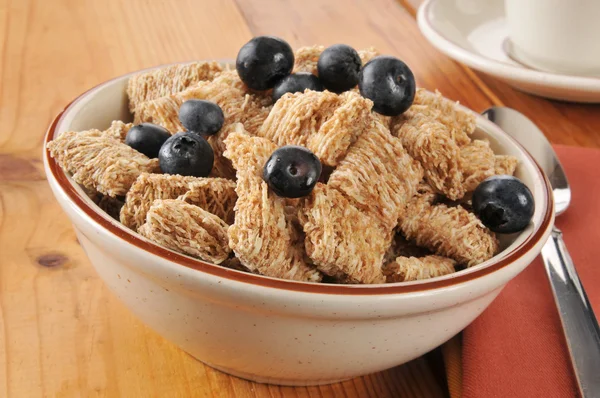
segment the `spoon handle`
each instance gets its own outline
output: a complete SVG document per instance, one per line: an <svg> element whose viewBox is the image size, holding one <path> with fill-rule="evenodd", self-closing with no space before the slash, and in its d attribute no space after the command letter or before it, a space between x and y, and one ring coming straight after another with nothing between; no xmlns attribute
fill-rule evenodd
<svg viewBox="0 0 600 398"><path fill-rule="evenodd" d="M542 256L560 316L575 373L579 386L580 392L583 397L597 397L600 392L600 329L593 311L562 237L562 232L554 227L551 235L542 250Z"/></svg>

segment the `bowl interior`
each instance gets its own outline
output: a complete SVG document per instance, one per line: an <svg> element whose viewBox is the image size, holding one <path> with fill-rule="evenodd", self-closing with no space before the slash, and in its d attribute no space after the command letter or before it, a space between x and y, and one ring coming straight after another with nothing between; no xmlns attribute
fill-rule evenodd
<svg viewBox="0 0 600 398"><path fill-rule="evenodd" d="M495 263L513 252L531 238L534 233L539 230L547 215L549 203L547 182L541 171L527 152L515 141L498 127L478 114L477 129L472 137L489 140L491 147L496 154L506 154L515 156L520 160L515 175L523 181L532 191L536 205L532 223L522 232L515 234L499 236L501 245L501 252L493 258L474 267L448 275L423 281L403 282L403 284L421 284L430 282L435 279L452 279L462 274L474 272ZM107 129L113 120L132 121L132 116L129 111L126 87L130 74L112 80L90 90L82 95L69 105L57 123L54 132L55 137L65 131L81 131L94 128L99 129ZM125 227L105 213L86 195L83 189L70 178L68 180L82 200L98 214L112 224L129 234L135 235L139 239L149 241Z"/></svg>
<svg viewBox="0 0 600 398"><path fill-rule="evenodd" d="M132 121L133 117L129 110L128 103L128 97L126 91L129 74L110 81L89 91L72 103L61 119L56 129L56 135L66 131L82 131L92 129L104 130L108 128L113 120L120 120L127 123Z"/></svg>

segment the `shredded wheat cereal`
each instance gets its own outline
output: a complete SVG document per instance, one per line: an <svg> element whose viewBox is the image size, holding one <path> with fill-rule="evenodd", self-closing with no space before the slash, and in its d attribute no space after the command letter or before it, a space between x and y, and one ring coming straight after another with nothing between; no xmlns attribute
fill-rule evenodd
<svg viewBox="0 0 600 398"><path fill-rule="evenodd" d="M473 191L483 180L494 175L506 174L513 175L519 161L515 157L508 155L495 155L489 146L489 142L482 140L474 140L468 145L461 147L461 158L460 162L464 177L464 185L467 192Z"/></svg>
<svg viewBox="0 0 600 398"><path fill-rule="evenodd" d="M495 174L495 155L489 146L489 142L481 140L474 140L460 149L460 163L464 180L464 189L468 192L472 191L485 179Z"/></svg>
<svg viewBox="0 0 600 398"><path fill-rule="evenodd" d="M125 204L122 208L120 214L120 220L122 224L136 231L146 220L146 215L155 200L160 199L175 199L189 190L189 183L197 179L197 177L163 174L153 174L143 173L136 180L129 191L126 196Z"/></svg>
<svg viewBox="0 0 600 398"><path fill-rule="evenodd" d="M416 112L409 110L400 119L395 121L392 128L393 134L399 138L410 155L419 162L424 169L425 177L429 184L439 192L444 194L453 200L461 198L464 194L463 179L459 164L460 148L447 132L445 126L426 113Z"/></svg>
<svg viewBox="0 0 600 398"><path fill-rule="evenodd" d="M186 202L197 206L217 216L222 219L228 224L232 224L234 220L234 207L237 200L237 195L235 191L236 186L235 182L226 179L218 178L203 178L190 182L188 185L189 190L184 194L178 198Z"/></svg>
<svg viewBox="0 0 600 398"><path fill-rule="evenodd" d="M336 109L331 117L322 123L316 133L308 138L307 146L327 165L336 165L344 156L350 146L370 123L371 119L370 111L372 107L372 102L359 95L351 92L347 92L340 95L344 101L342 105Z"/></svg>
<svg viewBox="0 0 600 398"><path fill-rule="evenodd" d="M374 47L369 47L369 48L361 50L358 51L359 56L363 65L367 63L375 57L380 55L380 52Z"/></svg>
<svg viewBox="0 0 600 398"><path fill-rule="evenodd" d="M400 229L406 238L413 240L419 245L427 248L439 255L449 257L464 265L473 266L491 258L498 250L498 242L494 234L486 228L476 216L460 206L450 207L444 204L431 204L431 195L416 195L407 207L406 214L400 221Z"/></svg>
<svg viewBox="0 0 600 398"><path fill-rule="evenodd" d="M392 262L387 264L384 268L384 272L386 276L386 282L390 283L397 282L421 280L446 275L455 272L455 261L449 258L435 255L431 255L423 257L398 257Z"/></svg>
<svg viewBox="0 0 600 398"><path fill-rule="evenodd" d="M231 250L228 245L228 238L227 233L228 225L218 217L198 207L179 200L166 199L162 200L155 200L147 213L145 223L137 230L141 235L164 247L214 263L219 264L228 258Z"/></svg>
<svg viewBox="0 0 600 398"><path fill-rule="evenodd" d="M276 147L272 142L259 137L251 137L244 132L242 127L238 125L237 131L232 132L225 141L227 148L224 155L231 160L237 172L237 185L236 190L238 197L235 207L235 222L229 229L229 244L244 266L254 272L273 277L303 281L319 282L323 276L307 262L293 224L286 216L285 201L269 190L267 185L262 179L262 167Z"/></svg>
<svg viewBox="0 0 600 398"><path fill-rule="evenodd" d="M224 69L218 62L194 62L187 64L180 64L163 67L132 76L128 81L127 92L129 99L129 107L131 112L134 113L137 107L144 102L154 100L169 95L175 94L201 81L207 80L211 80Z"/></svg>
<svg viewBox="0 0 600 398"><path fill-rule="evenodd" d="M476 124L473 112L466 112L459 108L457 103L445 98L437 91L434 93L421 88L416 91L415 98L411 110L425 113L432 117L445 126L451 136L458 145L465 145L469 143L470 139L469 135L475 131Z"/></svg>
<svg viewBox="0 0 600 398"><path fill-rule="evenodd" d="M277 101L257 134L272 141L279 146L294 144L305 146L315 153L325 165L335 165L342 159L349 147L356 139L371 120L370 111L373 103L354 92L349 92L339 95L327 91L323 92L317 92L308 90L303 93L286 94Z"/></svg>
<svg viewBox="0 0 600 398"><path fill-rule="evenodd" d="M393 121L395 121L394 117L382 115L374 112L373 111L372 116L385 126L387 128L391 130L393 126Z"/></svg>
<svg viewBox="0 0 600 398"><path fill-rule="evenodd" d="M385 230L391 230L397 225L397 221L408 202L416 192L417 185L423 177L423 171L420 165L407 154L399 140L391 135L387 128L377 121L373 121L370 125L350 148L346 156L339 164L329 178L328 185L344 194L352 204L377 220Z"/></svg>
<svg viewBox="0 0 600 398"><path fill-rule="evenodd" d="M417 192L415 196L411 198L411 202L418 198L427 203L432 204L436 203L440 196L427 182L421 181L417 187Z"/></svg>
<svg viewBox="0 0 600 398"><path fill-rule="evenodd" d="M323 46L309 46L298 48L295 52L295 62L294 66L293 73L302 72L306 72L318 75L317 65L319 57L326 47Z"/></svg>
<svg viewBox="0 0 600 398"><path fill-rule="evenodd" d="M494 173L497 175L514 175L514 173L518 164L518 161L516 157L509 155L495 155Z"/></svg>
<svg viewBox="0 0 600 398"><path fill-rule="evenodd" d="M248 94L252 101L264 107L270 107L272 104L272 90L259 91L251 89L241 80L236 70L234 69L224 71L218 74L212 81L216 84L224 84L235 88L242 91L244 94Z"/></svg>
<svg viewBox="0 0 600 398"><path fill-rule="evenodd" d="M126 135L133 125L132 123L125 123L121 121L113 121L108 129L104 131L104 134L113 138L121 142L125 142Z"/></svg>
<svg viewBox="0 0 600 398"><path fill-rule="evenodd" d="M337 279L350 283L381 283L385 281L381 268L383 258L389 243L389 235L371 218L356 208L338 191L326 185L318 183L310 195L306 198L300 216L306 236L305 242L306 252L316 265L320 271Z"/></svg>
<svg viewBox="0 0 600 398"><path fill-rule="evenodd" d="M226 220L230 219L235 201L236 195L234 191L235 183L226 179L216 178L206 178L176 175L143 173L136 180L126 196L125 203L120 212L120 223L136 231L146 220L146 213L156 199L175 199L181 196L187 202L198 206ZM193 188L195 193L184 196Z"/></svg>
<svg viewBox="0 0 600 398"><path fill-rule="evenodd" d="M153 172L158 170L158 159L150 159L135 150L98 130L91 130L82 132L66 132L61 134L47 145L51 155L64 170L72 174L72 179L86 188L113 197L125 195L138 176L145 172Z"/></svg>

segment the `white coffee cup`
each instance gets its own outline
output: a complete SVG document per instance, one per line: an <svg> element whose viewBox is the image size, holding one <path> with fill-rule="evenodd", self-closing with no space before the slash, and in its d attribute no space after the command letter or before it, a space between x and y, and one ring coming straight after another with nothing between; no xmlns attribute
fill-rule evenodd
<svg viewBox="0 0 600 398"><path fill-rule="evenodd" d="M515 59L529 66L542 70L560 73L582 75L600 75L600 0L505 0L505 11L509 32L510 42L509 51Z"/></svg>

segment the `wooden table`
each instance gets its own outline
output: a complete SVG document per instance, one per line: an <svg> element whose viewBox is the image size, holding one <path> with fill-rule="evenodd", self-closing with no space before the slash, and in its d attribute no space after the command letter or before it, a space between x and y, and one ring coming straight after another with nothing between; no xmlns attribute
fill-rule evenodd
<svg viewBox="0 0 600 398"><path fill-rule="evenodd" d="M430 46L418 31L411 6L391 0L289 0L283 1L221 0L0 0L0 231L0 397L177 397L181 396L296 397L414 397L447 395L442 376L434 370L440 366L438 355L421 358L403 366L336 385L305 388L267 386L233 378L202 365L140 323L109 292L91 266L76 239L70 223L56 203L45 180L40 158L42 138L49 122L73 97L90 87L120 74L159 64L197 59L234 57L241 45L254 35L270 34L285 38L293 46L344 42L358 48L374 46L383 52L400 57L412 67L421 86L440 91L479 112L493 104L508 104L534 119L554 143L600 148L600 114L598 106L559 103L529 96L453 62Z"/></svg>

